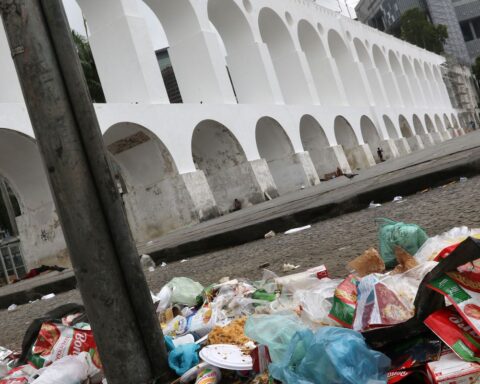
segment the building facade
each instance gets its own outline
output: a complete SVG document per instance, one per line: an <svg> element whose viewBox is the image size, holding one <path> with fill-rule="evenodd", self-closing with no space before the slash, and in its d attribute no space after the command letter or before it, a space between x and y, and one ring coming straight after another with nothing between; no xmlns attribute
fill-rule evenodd
<svg viewBox="0 0 480 384"><path fill-rule="evenodd" d="M459 20L462 33L469 53L472 60L480 56L480 0L452 0L458 20Z"/></svg>
<svg viewBox="0 0 480 384"><path fill-rule="evenodd" d="M416 47L306 0L144 0L158 18L168 38L168 53L183 103L170 103L158 61L143 18L138 11L138 0L78 0L91 32L89 38L107 102L95 105L106 146L113 160L134 237L140 245L182 226L194 224L229 212L236 198L245 207L319 183L322 176L341 167L345 172L376 166L376 147L383 147L387 160L445 141L464 132L449 98L441 70L444 58ZM20 210L15 219L27 269L39 264L67 264L68 260L65 243L4 33L0 28L0 174L17 197ZM219 36L225 48L220 47Z"/></svg>

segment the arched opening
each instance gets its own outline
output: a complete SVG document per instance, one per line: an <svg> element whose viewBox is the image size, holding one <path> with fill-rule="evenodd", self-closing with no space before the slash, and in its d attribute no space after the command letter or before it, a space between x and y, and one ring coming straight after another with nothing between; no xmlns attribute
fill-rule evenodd
<svg viewBox="0 0 480 384"><path fill-rule="evenodd" d="M21 133L8 129L0 129L0 178L7 181L7 194L16 196L16 202L12 199L14 214L14 219L16 225L23 255L17 252L15 263L20 269L23 265L24 271L43 264L55 264L65 266L70 265L63 235L55 209L52 197L41 157L35 140Z"/></svg>
<svg viewBox="0 0 480 384"><path fill-rule="evenodd" d="M354 43L357 54L360 60L363 65L371 88L373 92L374 99L377 105L381 105L384 104L384 95L382 91L382 86L379 79L376 69L373 64L370 55L361 40L355 37Z"/></svg>
<svg viewBox="0 0 480 384"><path fill-rule="evenodd" d="M339 166L338 161L332 154L329 142L324 130L315 118L309 115L304 115L300 121L300 132L302 143L304 150L308 152L316 169L319 176L322 177L326 174L334 171Z"/></svg>
<svg viewBox="0 0 480 384"><path fill-rule="evenodd" d="M241 202L243 207L265 201L264 197L254 173L242 147L230 130L218 122L211 120L205 120L198 124L194 131L192 139L192 155L197 168L204 172L219 209L223 214L232 211L236 208L234 203L236 199Z"/></svg>
<svg viewBox="0 0 480 384"><path fill-rule="evenodd" d="M337 116L334 123L334 131L335 135L338 145L342 146L346 156L351 169L354 170L365 168L365 160L358 149L359 145L358 139L351 125L345 118L341 116Z"/></svg>
<svg viewBox="0 0 480 384"><path fill-rule="evenodd" d="M400 115L399 118L399 124L401 132L403 137L408 139L409 138L414 136L414 134L408 121L403 115Z"/></svg>
<svg viewBox="0 0 480 384"><path fill-rule="evenodd" d="M245 15L238 5L232 0L208 0L208 15L223 41L227 54L226 60L239 103L265 103L272 102L272 93L264 67L260 53L256 47L252 30L247 20ZM245 62L248 57L248 64Z"/></svg>
<svg viewBox="0 0 480 384"><path fill-rule="evenodd" d="M426 78L429 84L433 94L433 99L434 101L439 100L441 100L442 97L437 83L434 78L433 74L428 64L426 63L425 62L424 67Z"/></svg>
<svg viewBox="0 0 480 384"><path fill-rule="evenodd" d="M386 129L390 139L398 139L399 137L398 133L392 120L386 115L384 115L383 118Z"/></svg>
<svg viewBox="0 0 480 384"><path fill-rule="evenodd" d="M260 156L267 161L271 173L280 195L300 189L307 184L305 172L301 164L296 161L294 148L287 134L280 124L275 120L269 117L263 117L258 122L256 128L256 142Z"/></svg>
<svg viewBox="0 0 480 384"><path fill-rule="evenodd" d="M362 116L360 121L361 129L363 140L369 147L375 160L377 163L381 162L380 158L377 155L377 150L380 146L381 139L377 129L375 125L370 118L366 116Z"/></svg>
<svg viewBox="0 0 480 384"><path fill-rule="evenodd" d="M437 128L438 131L441 132L446 130L445 126L444 126L440 117L437 113L435 116L435 124Z"/></svg>
<svg viewBox="0 0 480 384"><path fill-rule="evenodd" d="M410 107L414 105L413 98L412 94L408 86L407 79L403 71L399 61L396 55L393 51L389 51L389 59L392 70L395 75L397 79L397 83L405 106Z"/></svg>
<svg viewBox="0 0 480 384"><path fill-rule="evenodd" d="M137 242L145 242L159 237L173 230L195 222L200 221L198 215L193 207L193 203L182 178L178 173L175 163L168 149L156 135L143 126L129 122L123 122L114 125L108 129L104 135L105 144L114 161L115 178L122 195L133 234Z"/></svg>
<svg viewBox="0 0 480 384"><path fill-rule="evenodd" d="M384 55L381 49L377 45L373 45L372 51L375 64L376 67L379 71L385 85L386 92L390 105L394 106L398 106L402 105L402 101L393 77L388 64Z"/></svg>
<svg viewBox="0 0 480 384"><path fill-rule="evenodd" d="M330 30L328 33L328 43L331 54L337 65L346 95L350 104L354 106L367 106L369 103L367 95L360 72L354 60L352 55L341 36L335 30Z"/></svg>
<svg viewBox="0 0 480 384"><path fill-rule="evenodd" d="M453 129L453 126L448 117L447 114L443 114L444 124L447 130L449 130Z"/></svg>
<svg viewBox="0 0 480 384"><path fill-rule="evenodd" d="M432 120L428 114L425 114L425 125L429 133L433 133L436 132L435 126Z"/></svg>
<svg viewBox="0 0 480 384"><path fill-rule="evenodd" d="M414 66L416 75L419 81L420 81L421 87L425 96L426 100L426 105L432 104L434 100L433 94L422 67L417 59L415 59L414 62Z"/></svg>
<svg viewBox="0 0 480 384"><path fill-rule="evenodd" d="M460 129L460 125L456 116L452 113L451 115L451 119L453 126L454 129Z"/></svg>
<svg viewBox="0 0 480 384"><path fill-rule="evenodd" d="M440 100L442 100L442 104L447 106L451 106L450 98L449 98L445 83L443 79L442 74L438 66L434 66L433 69L434 78L437 84L439 91L440 96Z"/></svg>
<svg viewBox="0 0 480 384"><path fill-rule="evenodd" d="M424 135L426 132L424 127L419 117L415 114L414 116L413 114L413 120L415 133L418 135Z"/></svg>
<svg viewBox="0 0 480 384"><path fill-rule="evenodd" d="M345 104L344 99L339 90L326 50L320 37L314 27L308 21L301 20L298 25L298 34L301 47L306 56L322 105L341 105Z"/></svg>
<svg viewBox="0 0 480 384"><path fill-rule="evenodd" d="M260 31L263 41L267 44L284 99L289 104L312 104L312 99L309 89L301 64L300 59L296 50L291 36L285 24L275 11L269 8L263 8L259 14L259 25Z"/></svg>
<svg viewBox="0 0 480 384"><path fill-rule="evenodd" d="M402 59L402 61L405 73L407 77L414 96L415 102L420 105L425 105L425 101L422 95L421 87L420 86L417 78L416 77L411 64L408 58L404 55Z"/></svg>

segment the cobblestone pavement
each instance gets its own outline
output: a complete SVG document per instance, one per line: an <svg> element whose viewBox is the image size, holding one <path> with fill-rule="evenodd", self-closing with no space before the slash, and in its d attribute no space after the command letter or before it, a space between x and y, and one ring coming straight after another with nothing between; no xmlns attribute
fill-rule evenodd
<svg viewBox="0 0 480 384"><path fill-rule="evenodd" d="M269 269L281 275L282 264L288 262L299 265L304 269L326 263L332 277L343 277L346 273L345 264L371 246L377 246L377 229L374 218L385 217L395 220L416 223L424 227L429 235L435 235L456 226L480 227L480 177L475 177L464 183L449 184L436 189L410 196L400 203L388 203L379 208L369 209L345 215L314 224L310 230L292 235L278 235L271 239L261 240L224 250L209 253L181 262L172 263L163 268L158 267L154 273L146 272L149 285L153 291L157 291L174 276L188 276L206 285L225 276L236 277L261 278L262 272L260 266L269 263ZM51 300L24 305L12 312L0 311L0 346L19 349L23 335L31 320L60 305L70 302L81 302L79 292L74 290L59 295Z"/></svg>

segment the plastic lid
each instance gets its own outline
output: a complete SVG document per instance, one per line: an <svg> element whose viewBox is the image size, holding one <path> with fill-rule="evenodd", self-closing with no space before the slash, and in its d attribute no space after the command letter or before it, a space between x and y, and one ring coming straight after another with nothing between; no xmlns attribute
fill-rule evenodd
<svg viewBox="0 0 480 384"><path fill-rule="evenodd" d="M201 359L209 364L223 369L241 371L253 370L253 364L251 356L244 354L238 346L225 344L209 345L202 349L199 354Z"/></svg>

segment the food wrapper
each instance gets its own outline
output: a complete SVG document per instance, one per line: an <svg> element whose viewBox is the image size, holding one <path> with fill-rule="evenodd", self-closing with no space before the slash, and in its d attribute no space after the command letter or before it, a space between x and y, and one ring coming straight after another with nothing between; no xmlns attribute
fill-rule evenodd
<svg viewBox="0 0 480 384"><path fill-rule="evenodd" d="M25 365L13 369L8 372L7 376L0 380L0 384L26 384L31 383L34 379L36 375L37 371L33 366L29 365Z"/></svg>
<svg viewBox="0 0 480 384"><path fill-rule="evenodd" d="M477 334L480 334L480 274L462 273L454 272L429 282L428 287L444 295L453 305L463 319L474 329Z"/></svg>
<svg viewBox="0 0 480 384"><path fill-rule="evenodd" d="M428 375L432 384L471 384L478 383L478 379L480 378L480 365L476 363L466 362L460 359L453 353L449 352L441 356L441 360L434 362L427 363L427 369Z"/></svg>
<svg viewBox="0 0 480 384"><path fill-rule="evenodd" d="M352 328L353 326L357 304L357 287L359 280L352 274L347 277L336 289L334 295L332 308L328 316L346 328Z"/></svg>
<svg viewBox="0 0 480 384"><path fill-rule="evenodd" d="M73 356L85 352L89 353L95 366L101 370L102 366L92 331L83 329L74 328L51 322L43 323L36 340L32 348L30 360L31 364L37 368L41 368L50 364L66 356Z"/></svg>
<svg viewBox="0 0 480 384"><path fill-rule="evenodd" d="M448 307L435 312L426 319L424 323L459 357L464 361L473 362L480 362L480 337L475 331L458 313L453 307Z"/></svg>

